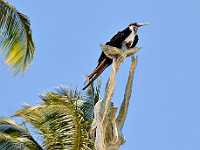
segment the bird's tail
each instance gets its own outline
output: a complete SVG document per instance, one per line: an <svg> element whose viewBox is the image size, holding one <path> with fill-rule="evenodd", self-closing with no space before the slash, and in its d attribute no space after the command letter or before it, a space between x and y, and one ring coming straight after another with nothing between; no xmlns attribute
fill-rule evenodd
<svg viewBox="0 0 200 150"><path fill-rule="evenodd" d="M96 68L88 77L88 83L84 86L82 90L85 90L92 82L93 84L93 81L97 79L101 74L110 64L111 63L107 63L105 58Z"/></svg>

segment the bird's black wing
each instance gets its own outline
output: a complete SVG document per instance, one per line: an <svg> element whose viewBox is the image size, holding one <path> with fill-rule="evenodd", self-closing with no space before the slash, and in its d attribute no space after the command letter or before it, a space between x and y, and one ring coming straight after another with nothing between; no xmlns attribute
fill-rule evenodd
<svg viewBox="0 0 200 150"><path fill-rule="evenodd" d="M122 43L126 38L127 37L128 37L131 32L128 27L122 31L119 32L112 37L110 41L105 44L111 46L115 47L120 48L122 47ZM98 64L99 63L105 59L106 55L102 52L98 60Z"/></svg>
<svg viewBox="0 0 200 150"><path fill-rule="evenodd" d="M128 37L131 32L129 29L130 28L128 28L124 29L124 30L119 32L111 38L111 40L105 44L119 48L121 48L122 44L123 41Z"/></svg>
<svg viewBox="0 0 200 150"><path fill-rule="evenodd" d="M126 36L125 38L125 33L120 31L121 32L119 32L111 38L110 42L108 43L117 43L115 42L121 43L125 40Z"/></svg>
<svg viewBox="0 0 200 150"><path fill-rule="evenodd" d="M102 52L98 60L98 66L107 56L103 53L105 52Z"/></svg>

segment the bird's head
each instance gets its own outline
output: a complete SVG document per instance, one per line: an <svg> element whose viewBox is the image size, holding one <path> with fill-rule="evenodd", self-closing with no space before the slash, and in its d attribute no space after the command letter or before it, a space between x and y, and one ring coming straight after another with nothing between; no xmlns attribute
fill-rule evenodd
<svg viewBox="0 0 200 150"><path fill-rule="evenodd" d="M128 25L129 29L132 30L136 31L141 27L145 25L149 25L146 23L140 23L134 22L136 23L132 23Z"/></svg>

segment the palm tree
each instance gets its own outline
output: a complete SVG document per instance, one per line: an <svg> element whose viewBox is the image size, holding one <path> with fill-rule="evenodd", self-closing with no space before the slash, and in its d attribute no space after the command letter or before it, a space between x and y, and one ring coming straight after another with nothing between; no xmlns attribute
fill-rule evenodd
<svg viewBox="0 0 200 150"><path fill-rule="evenodd" d="M120 146L125 143L125 140L122 131L127 114L132 90L133 77L136 64L137 61L133 57L130 69L124 97L117 116L116 114L116 108L111 101L113 93L115 76L117 69L113 67L113 70L109 78L104 98L100 100L99 92L100 86L95 87L91 86L88 90L86 94L82 94L76 90L73 90L61 88L55 92L49 92L41 97L42 103L35 106L26 106L16 112L15 116L23 118L26 124L28 123L38 130L37 134L43 136L42 145L41 147L25 128L18 125L12 121L8 121L0 120L0 150L21 150L28 149L41 150L41 149L56 150L119 150ZM113 61L114 64L117 68L120 63ZM108 106L105 104L109 102Z"/></svg>
<svg viewBox="0 0 200 150"><path fill-rule="evenodd" d="M43 103L37 106L27 106L16 112L15 116L19 116L24 118L26 122L30 123L33 127L37 128L39 134L43 135L43 144L41 147L34 139L26 128L16 123L11 119L0 119L0 150L20 150L25 149L30 150L53 149L67 149L71 150L84 149L89 150L94 149L94 141L89 136L89 127L92 122L93 114L93 101L91 101L93 95L89 94L90 92L85 96L80 96L77 91L69 90L59 90L59 92L50 92L46 95L41 97ZM15 73L17 73L25 71L31 63L35 51L35 47L32 38L32 34L30 26L30 22L28 18L14 7L4 0L0 0L0 49L5 57L5 63L11 66Z"/></svg>
<svg viewBox="0 0 200 150"><path fill-rule="evenodd" d="M39 135L43 136L43 142L42 147L37 143L28 131L28 130L9 119L5 120L5 119L0 120L0 150L6 150L10 149L15 150L25 150L23 149L32 150L39 150L43 149L54 150L94 150L94 140L89 136L89 132L90 126L92 122L93 116L93 111L94 99L92 95L88 93L87 95L81 96L77 90L68 90L61 88L55 92L49 92L45 95L41 97L42 103L36 106L26 106L16 112L15 116L21 117L27 122L25 123L30 123L33 127L37 129ZM97 99L97 92L95 96Z"/></svg>
<svg viewBox="0 0 200 150"><path fill-rule="evenodd" d="M4 53L5 59L5 63L9 65L15 73L17 73L25 71L31 63L34 56L35 48L34 43L32 39L32 34L30 26L30 22L27 16L18 11L16 8L4 0L0 0L0 52Z"/></svg>
<svg viewBox="0 0 200 150"><path fill-rule="evenodd" d="M0 122L0 149L3 150L20 150L24 149L29 150L42 150L42 148L40 146L33 138L27 130L27 129L15 123L13 120L9 119L1 119Z"/></svg>
<svg viewBox="0 0 200 150"><path fill-rule="evenodd" d="M15 116L23 118L25 122L30 124L37 129L39 135L43 136L43 144L39 145L31 135L27 128L22 124L18 124L11 119L0 119L0 150L40 150L44 149L53 150L106 150L118 150L125 141L122 133L122 129L127 115L130 97L131 98L133 77L136 64L136 60L133 56L132 59L124 96L118 115L116 115L117 109L112 102L116 74L119 69L120 65L126 57L130 56L136 53L140 49L136 48L124 52L114 47L102 45L102 49L107 56L113 59L113 65L111 74L108 80L105 92L105 97L102 99L99 98L99 86L93 87L93 85L89 88L86 94L82 94L76 90L71 90L61 89L55 92L50 92L45 95L41 96L42 102L41 104L34 106L26 106L16 112ZM17 73L25 71L31 63L35 51L35 47L32 38L29 19L4 0L0 0L0 49L3 53L5 57L5 63L11 66L15 73Z"/></svg>

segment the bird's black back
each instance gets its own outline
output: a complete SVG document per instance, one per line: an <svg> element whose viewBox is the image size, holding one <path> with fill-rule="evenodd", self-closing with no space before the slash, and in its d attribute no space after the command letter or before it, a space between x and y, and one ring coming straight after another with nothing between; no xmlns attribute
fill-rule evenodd
<svg viewBox="0 0 200 150"><path fill-rule="evenodd" d="M125 28L123 31L118 32L117 34L112 37L110 41L106 43L106 45L113 46L113 47L122 48L122 44L123 42L126 38L127 37L128 37L131 32L132 31L128 28L130 27ZM136 35L132 45L131 48L134 48L138 42L139 38L138 39L138 35ZM98 64L100 64L102 60L107 56L102 52L98 60ZM110 65L112 63L112 59L108 58L107 59L109 60L107 60Z"/></svg>
<svg viewBox="0 0 200 150"><path fill-rule="evenodd" d="M122 31L118 32L117 34L112 37L110 41L105 44L108 45L115 47L120 48L122 47L122 43L126 38L127 37L128 37L131 32L131 31L128 27Z"/></svg>

